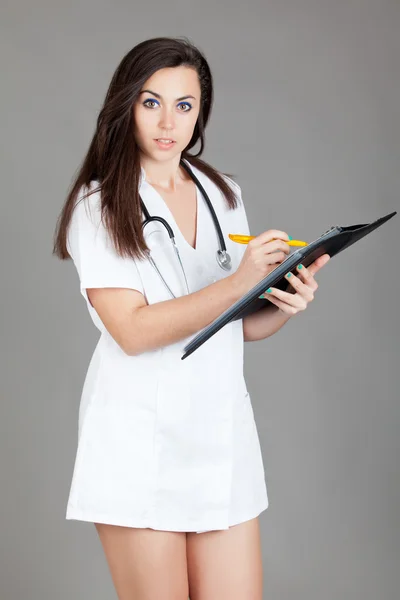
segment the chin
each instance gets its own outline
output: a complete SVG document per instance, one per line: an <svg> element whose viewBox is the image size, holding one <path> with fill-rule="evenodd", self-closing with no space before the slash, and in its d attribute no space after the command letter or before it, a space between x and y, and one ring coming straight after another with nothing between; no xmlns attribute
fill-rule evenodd
<svg viewBox="0 0 400 600"><path fill-rule="evenodd" d="M175 147L176 148L172 148L168 151L163 150L158 148L154 151L148 153L148 155L157 160L165 160L167 161L174 157L181 154L181 150Z"/></svg>

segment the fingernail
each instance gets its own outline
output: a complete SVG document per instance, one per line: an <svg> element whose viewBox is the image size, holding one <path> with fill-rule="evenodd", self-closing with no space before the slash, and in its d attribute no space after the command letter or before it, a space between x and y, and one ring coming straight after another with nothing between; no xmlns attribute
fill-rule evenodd
<svg viewBox="0 0 400 600"><path fill-rule="evenodd" d="M292 236L287 236L289 237L289 241L291 241L293 239Z"/></svg>
<svg viewBox="0 0 400 600"><path fill-rule="evenodd" d="M271 288L268 288L267 291L267 293L271 293L272 289L271 291Z"/></svg>
<svg viewBox="0 0 400 600"><path fill-rule="evenodd" d="M263 299L265 297L263 293L262 295L259 296L260 299Z"/></svg>
<svg viewBox="0 0 400 600"><path fill-rule="evenodd" d="M302 269L303 267L302 263L301 265L300 263L298 266L298 269Z"/></svg>
<svg viewBox="0 0 400 600"><path fill-rule="evenodd" d="M291 273L290 272L286 274L286 277L289 278L291 277Z"/></svg>

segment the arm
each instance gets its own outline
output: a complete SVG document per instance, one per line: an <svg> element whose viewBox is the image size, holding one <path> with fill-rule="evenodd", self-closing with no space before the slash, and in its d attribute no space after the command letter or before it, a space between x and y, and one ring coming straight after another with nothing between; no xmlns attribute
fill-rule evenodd
<svg viewBox="0 0 400 600"><path fill-rule="evenodd" d="M246 316L243 320L243 326L244 342L255 341L267 338L274 334L290 319L290 315L285 314L280 311L279 308L269 303L266 307L255 313Z"/></svg>
<svg viewBox="0 0 400 600"><path fill-rule="evenodd" d="M148 305L145 298L145 292L135 260L118 255L101 218L100 193L95 193L75 206L68 233L67 247L77 269L79 276L81 289L109 333L125 353L132 356L176 342L200 330L211 322L239 298L242 294L232 275L224 278L198 291L185 296Z"/></svg>
<svg viewBox="0 0 400 600"><path fill-rule="evenodd" d="M119 288L99 288L87 289L87 294L91 303L109 332L125 353L131 356L137 355L143 352L174 343L200 330L209 324L240 297L231 275L219 281L188 295L150 305L146 304L143 294L135 290Z"/></svg>

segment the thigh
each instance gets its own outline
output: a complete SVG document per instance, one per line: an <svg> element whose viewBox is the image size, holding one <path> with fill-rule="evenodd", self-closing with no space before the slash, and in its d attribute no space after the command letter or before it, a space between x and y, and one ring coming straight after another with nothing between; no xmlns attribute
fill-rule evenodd
<svg viewBox="0 0 400 600"><path fill-rule="evenodd" d="M135 528L94 523L103 547L112 578L119 600L184 600L188 600L188 588L186 550L186 532L167 532L144 528Z"/></svg>
<svg viewBox="0 0 400 600"><path fill-rule="evenodd" d="M189 587L190 600L262 600L262 562L259 523L258 517L222 531L214 531L198 534L191 532L187 534L187 552Z"/></svg>

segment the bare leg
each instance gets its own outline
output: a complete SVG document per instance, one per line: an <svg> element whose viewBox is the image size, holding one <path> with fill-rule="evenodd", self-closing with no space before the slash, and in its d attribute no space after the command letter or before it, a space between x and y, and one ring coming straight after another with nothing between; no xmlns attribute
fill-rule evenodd
<svg viewBox="0 0 400 600"><path fill-rule="evenodd" d="M119 600L188 600L187 564L186 557L186 532L167 532L148 529L117 526L99 523L95 523L96 528L102 544L113 581Z"/></svg>
<svg viewBox="0 0 400 600"><path fill-rule="evenodd" d="M198 534L191 532L187 532L187 556L190 600L262 600L262 588L263 584L261 546L258 516L250 520L222 531L214 531Z"/></svg>

